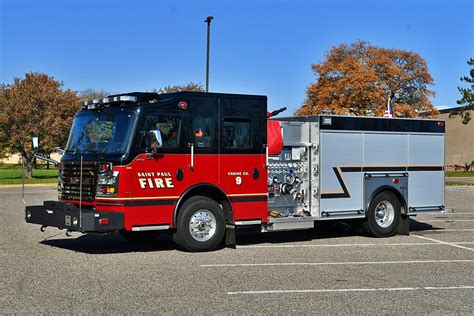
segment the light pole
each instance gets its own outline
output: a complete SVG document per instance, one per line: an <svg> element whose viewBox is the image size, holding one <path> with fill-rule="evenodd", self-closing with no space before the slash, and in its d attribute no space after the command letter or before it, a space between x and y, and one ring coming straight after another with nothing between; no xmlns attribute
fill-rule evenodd
<svg viewBox="0 0 474 316"><path fill-rule="evenodd" d="M208 16L204 22L207 23L207 47L206 66L206 92L210 91L209 90L209 63L210 45L210 27L211 21L213 18L213 16Z"/></svg>

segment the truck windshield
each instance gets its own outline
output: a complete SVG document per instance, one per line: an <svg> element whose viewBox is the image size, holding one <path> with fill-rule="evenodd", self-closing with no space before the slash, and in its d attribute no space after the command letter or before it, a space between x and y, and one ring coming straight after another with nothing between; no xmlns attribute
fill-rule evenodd
<svg viewBox="0 0 474 316"><path fill-rule="evenodd" d="M76 115L71 130L66 150L67 152L109 154L113 155L122 154L126 152L132 129L135 118L135 113L130 111L124 111L120 112L83 112Z"/></svg>

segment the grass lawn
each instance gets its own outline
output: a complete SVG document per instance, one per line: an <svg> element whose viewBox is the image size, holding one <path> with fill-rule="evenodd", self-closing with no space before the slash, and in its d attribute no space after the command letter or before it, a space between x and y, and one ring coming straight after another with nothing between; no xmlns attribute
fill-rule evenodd
<svg viewBox="0 0 474 316"><path fill-rule="evenodd" d="M448 186L474 186L474 183L464 182L455 181L451 181L449 182L445 182L445 185Z"/></svg>
<svg viewBox="0 0 474 316"><path fill-rule="evenodd" d="M474 177L474 171L450 171L445 173L446 177Z"/></svg>
<svg viewBox="0 0 474 316"><path fill-rule="evenodd" d="M21 164L0 164L0 184L22 184L22 168ZM50 164L50 170L46 169L46 165L38 165L38 169L33 169L33 178L29 179L25 178L25 183L31 184L42 183L56 183L57 181L58 172L57 168Z"/></svg>

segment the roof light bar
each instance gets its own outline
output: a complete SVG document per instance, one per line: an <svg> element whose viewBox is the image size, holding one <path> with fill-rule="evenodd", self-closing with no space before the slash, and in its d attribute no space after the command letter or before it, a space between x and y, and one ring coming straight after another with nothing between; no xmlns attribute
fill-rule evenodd
<svg viewBox="0 0 474 316"><path fill-rule="evenodd" d="M121 95L123 96L119 96L113 97L112 102L137 102L138 98L135 96Z"/></svg>
<svg viewBox="0 0 474 316"><path fill-rule="evenodd" d="M120 95L118 96L110 96L100 99L89 100L87 101L81 102L82 107L85 109L95 109L100 107L107 106L108 104L124 102L129 102L134 103L138 102L139 98L137 96L131 95Z"/></svg>

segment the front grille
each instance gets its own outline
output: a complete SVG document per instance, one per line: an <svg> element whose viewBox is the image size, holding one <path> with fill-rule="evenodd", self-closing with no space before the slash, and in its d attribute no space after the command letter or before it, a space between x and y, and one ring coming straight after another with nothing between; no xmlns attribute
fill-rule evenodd
<svg viewBox="0 0 474 316"><path fill-rule="evenodd" d="M61 198L68 200L79 200L80 194L81 161L62 161L62 170L60 176L62 183ZM96 162L83 161L82 166L82 201L93 201L95 198L98 166Z"/></svg>

